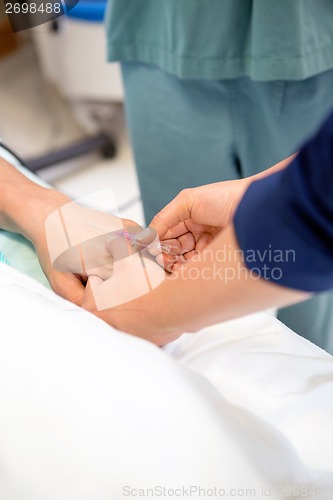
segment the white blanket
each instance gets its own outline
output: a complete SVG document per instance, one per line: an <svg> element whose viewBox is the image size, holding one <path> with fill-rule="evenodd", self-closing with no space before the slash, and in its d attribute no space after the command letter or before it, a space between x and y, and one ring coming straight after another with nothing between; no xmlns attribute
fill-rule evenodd
<svg viewBox="0 0 333 500"><path fill-rule="evenodd" d="M274 317L265 313L260 313L208 328L195 335L187 334L165 348L172 357L209 380L227 400L236 405L243 407L264 419L286 435L303 461L312 469L326 470L333 474L333 357L318 347L293 332Z"/></svg>
<svg viewBox="0 0 333 500"><path fill-rule="evenodd" d="M211 328L196 335L186 336L166 348L177 363L163 351L145 341L116 331L95 317L62 299L24 275L0 263L0 300L1 308L0 361L0 499L12 500L117 500L142 496L159 499L164 486L165 498L180 497L202 498L205 494L215 498L248 496L274 499L290 497L291 487L302 498L332 498L328 483L333 470L330 451L323 438L331 444L332 433L332 358L283 327L273 317L259 315ZM196 375L195 370L214 384ZM326 493L317 489L325 485Z"/></svg>

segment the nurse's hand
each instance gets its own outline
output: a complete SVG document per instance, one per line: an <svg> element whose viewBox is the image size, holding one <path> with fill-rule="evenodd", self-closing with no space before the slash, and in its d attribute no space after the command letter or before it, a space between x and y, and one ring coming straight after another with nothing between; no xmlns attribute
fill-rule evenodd
<svg viewBox="0 0 333 500"><path fill-rule="evenodd" d="M156 230L161 241L168 243L173 251L168 255L164 254L157 257L157 261L169 271L175 270L186 261L192 259L194 255L203 250L232 220L236 208L251 180L247 179L228 181L182 190L177 197L173 200L155 216L150 225Z"/></svg>
<svg viewBox="0 0 333 500"><path fill-rule="evenodd" d="M221 182L183 190L180 194L155 216L150 225L156 230L161 241L168 243L172 248L172 253L158 256L157 261L169 271L175 270L185 262L192 259L197 253L202 251L232 220L237 207L246 190L252 182L286 168L296 155L293 155L264 171L250 177L238 180Z"/></svg>

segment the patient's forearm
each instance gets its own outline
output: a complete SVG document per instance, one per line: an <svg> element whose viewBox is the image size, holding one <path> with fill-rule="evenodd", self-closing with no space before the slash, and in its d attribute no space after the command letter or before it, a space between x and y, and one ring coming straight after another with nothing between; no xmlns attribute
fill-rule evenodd
<svg viewBox="0 0 333 500"><path fill-rule="evenodd" d="M47 215L53 211L56 207L68 202L69 200L66 196L56 191L44 188L36 184L28 179L10 164L3 159L0 159L0 228L23 234L23 235L33 242L39 233L44 232L44 221Z"/></svg>

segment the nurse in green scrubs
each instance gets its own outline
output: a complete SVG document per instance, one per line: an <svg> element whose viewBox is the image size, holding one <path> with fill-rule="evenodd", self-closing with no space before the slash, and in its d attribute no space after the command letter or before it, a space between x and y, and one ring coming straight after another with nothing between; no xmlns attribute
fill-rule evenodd
<svg viewBox="0 0 333 500"><path fill-rule="evenodd" d="M183 188L251 175L267 168L296 152L302 142L315 131L333 105L333 0L109 0L107 15L108 61L121 61L125 87L127 116L147 222ZM325 294L280 312L278 317L297 332L323 347L333 349L333 294Z"/></svg>

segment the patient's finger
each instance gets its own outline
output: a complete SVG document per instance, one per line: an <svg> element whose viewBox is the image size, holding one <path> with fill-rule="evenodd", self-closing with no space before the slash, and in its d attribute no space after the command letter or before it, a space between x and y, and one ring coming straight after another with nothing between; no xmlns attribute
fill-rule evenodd
<svg viewBox="0 0 333 500"><path fill-rule="evenodd" d="M192 220L186 220L185 222L181 223L167 231L163 236L159 235L162 242L163 241L171 239L178 238L183 235L188 233L192 233L194 235L199 235L207 230L207 226L193 222Z"/></svg>
<svg viewBox="0 0 333 500"><path fill-rule="evenodd" d="M87 287L88 285L91 289L92 290L103 283L103 279L96 275L92 275L88 278Z"/></svg>
<svg viewBox="0 0 333 500"><path fill-rule="evenodd" d="M83 296L82 304L81 304L83 308L87 309L89 311L95 311L97 308L95 298L94 299L94 294L98 288L103 282L104 284L103 280L99 277L95 275L91 275L88 279L86 288L85 289Z"/></svg>
<svg viewBox="0 0 333 500"><path fill-rule="evenodd" d="M153 227L157 232L160 239L164 239L177 238L182 234L186 233L188 229L187 228L184 221L180 222L176 221L175 225L169 227L161 220L162 214L157 214L154 218L149 225L149 227Z"/></svg>
<svg viewBox="0 0 333 500"><path fill-rule="evenodd" d="M88 275L88 276L93 275L100 277L103 281L105 281L109 279L113 274L113 263L110 264L101 266L100 266L93 269L89 269L89 271L87 271Z"/></svg>
<svg viewBox="0 0 333 500"><path fill-rule="evenodd" d="M106 239L105 245L106 249L112 257L114 262L122 259L126 258L136 252L136 250L133 246L130 240L122 236L116 237L110 237Z"/></svg>
<svg viewBox="0 0 333 500"><path fill-rule="evenodd" d="M85 287L80 278L72 274L69 274L57 272L50 276L49 277L50 283L53 290L58 294L64 298L77 305L81 305L84 297Z"/></svg>
<svg viewBox="0 0 333 500"><path fill-rule="evenodd" d="M180 262L182 257L181 255L170 254L166 254L162 253L156 257L156 262L168 272L172 272L173 267L176 262Z"/></svg>
<svg viewBox="0 0 333 500"><path fill-rule="evenodd" d="M182 222L167 230L164 234L161 232L158 233L161 240L177 238L188 231L188 229L185 223L186 222Z"/></svg>
<svg viewBox="0 0 333 500"><path fill-rule="evenodd" d="M149 226L147 228L140 232L135 234L135 240L137 244L147 246L152 243L158 238L157 233L155 229Z"/></svg>

